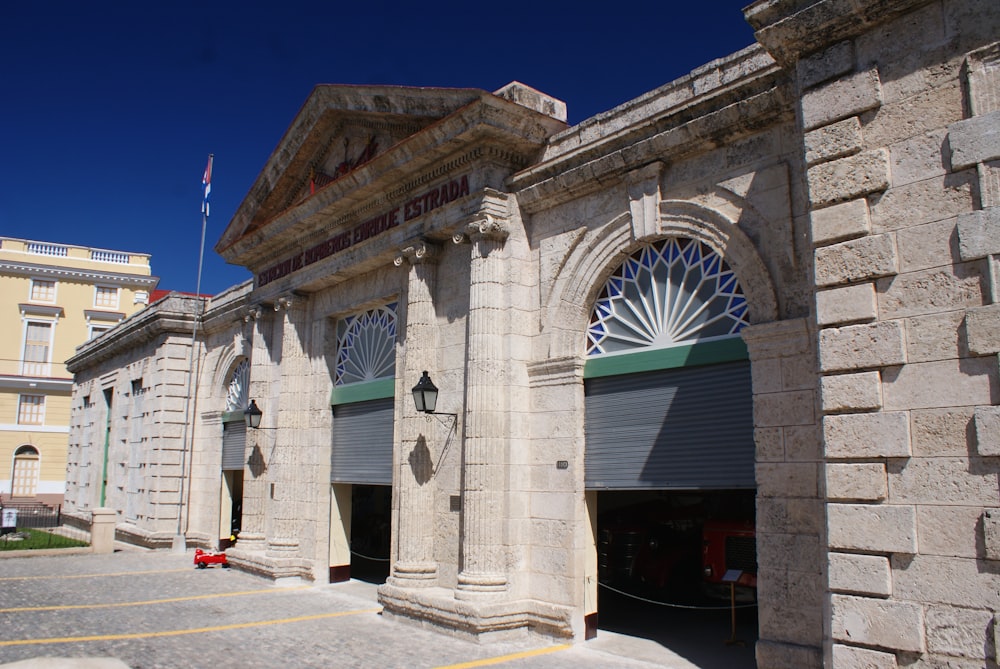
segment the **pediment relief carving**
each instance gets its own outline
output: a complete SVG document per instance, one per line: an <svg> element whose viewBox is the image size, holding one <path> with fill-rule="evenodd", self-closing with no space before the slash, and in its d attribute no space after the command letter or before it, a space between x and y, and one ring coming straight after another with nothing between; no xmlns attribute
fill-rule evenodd
<svg viewBox="0 0 1000 669"><path fill-rule="evenodd" d="M366 164L409 136L418 132L424 127L424 123L403 122L395 123L358 120L360 121L341 123L320 143L322 147L313 160L310 161L304 175L298 175L299 185L283 208L296 204L315 194L323 188Z"/></svg>

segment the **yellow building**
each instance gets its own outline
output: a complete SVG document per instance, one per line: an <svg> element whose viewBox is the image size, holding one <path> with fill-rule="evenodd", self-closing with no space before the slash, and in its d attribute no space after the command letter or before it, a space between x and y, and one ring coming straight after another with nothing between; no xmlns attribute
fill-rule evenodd
<svg viewBox="0 0 1000 669"><path fill-rule="evenodd" d="M0 237L0 314L7 325L0 330L0 501L38 501L50 504L61 504L65 490L67 439L72 378L64 363L79 345L101 334L129 315L145 307L159 279L150 275L150 255L19 239Z"/></svg>

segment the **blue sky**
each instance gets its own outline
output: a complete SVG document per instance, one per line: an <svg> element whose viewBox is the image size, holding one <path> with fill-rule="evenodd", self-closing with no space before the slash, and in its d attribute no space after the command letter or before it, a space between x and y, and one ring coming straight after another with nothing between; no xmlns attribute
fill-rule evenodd
<svg viewBox="0 0 1000 669"><path fill-rule="evenodd" d="M495 90L515 79L567 102L570 123L577 123L664 84L705 63L752 44L754 35L742 15L743 1L595 3L512 0L502 3L436 2L419 5L374 0L354 3L288 0L264 2L87 2L3 3L0 16L0 235L152 254L152 269L163 289L195 290L201 223L201 178L209 152L216 156L201 291L212 294L250 277L245 269L228 265L211 250L270 154L314 86L323 83L464 87Z"/></svg>

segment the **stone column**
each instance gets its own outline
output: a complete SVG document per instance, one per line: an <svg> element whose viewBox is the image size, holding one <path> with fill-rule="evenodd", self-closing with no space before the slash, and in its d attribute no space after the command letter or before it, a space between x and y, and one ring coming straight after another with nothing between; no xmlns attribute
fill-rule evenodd
<svg viewBox="0 0 1000 669"><path fill-rule="evenodd" d="M392 567L391 584L401 587L422 587L436 584L438 572L433 550L434 459L431 449L438 433L438 423L418 414L407 397L401 400L400 447L397 453L397 484L398 524L396 544L396 559ZM434 369L432 362L437 353L437 330L433 299L437 276L435 248L422 242L404 249L395 261L396 266L409 265L406 320L406 350L403 375L405 389L417 381L424 370Z"/></svg>
<svg viewBox="0 0 1000 669"><path fill-rule="evenodd" d="M472 243L470 275L470 302L468 319L465 424L462 479L462 567L458 577L456 598L464 598L503 593L508 587L504 533L507 443L508 382L504 346L507 314L504 293L504 267L501 251L509 232L506 223L484 213L477 221L467 227L467 235Z"/></svg>
<svg viewBox="0 0 1000 669"><path fill-rule="evenodd" d="M240 551L263 550L265 535L265 502L267 494L267 487L264 451L266 444L262 437L264 433L248 429L247 434L242 519L242 524L237 546ZM245 316L244 320L251 326L252 347L251 351L250 398L256 399L268 396L270 367L272 363L264 334L269 328L270 323L264 317L261 307L252 307Z"/></svg>
<svg viewBox="0 0 1000 669"><path fill-rule="evenodd" d="M301 490L312 482L297 480L301 473L301 460L308 441L307 416L312 397L306 391L310 368L303 340L307 331L305 300L282 297L275 302L274 310L281 314L280 392L271 394L269 413L274 413L275 429L264 440L271 445L265 457L270 476L271 511L265 521L267 529L267 555L273 557L291 557L298 556L303 527L297 502Z"/></svg>

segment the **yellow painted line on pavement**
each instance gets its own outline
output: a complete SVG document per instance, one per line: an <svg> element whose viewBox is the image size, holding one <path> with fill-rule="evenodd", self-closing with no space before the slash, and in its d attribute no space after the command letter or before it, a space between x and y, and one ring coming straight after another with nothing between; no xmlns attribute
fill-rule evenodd
<svg viewBox="0 0 1000 669"><path fill-rule="evenodd" d="M23 576L0 577L0 581L32 580L93 578L113 576L129 576L149 574L156 574L173 573L185 571L193 571L193 565L191 568L181 569L157 570L135 571L107 573L78 574L64 575L45 575Z"/></svg>
<svg viewBox="0 0 1000 669"><path fill-rule="evenodd" d="M311 586L298 586L278 589L274 588L198 595L162 599L127 602L40 606L11 608L0 608L0 613L8 613L69 610L78 609L95 609L140 606L227 597L242 596L266 593L288 592L311 588Z"/></svg>
<svg viewBox="0 0 1000 669"><path fill-rule="evenodd" d="M480 667L500 664L516 660L548 654L568 649L572 647L570 643L552 646L500 656L456 664L442 666L435 669L471 669L476 667Z"/></svg>
<svg viewBox="0 0 1000 669"><path fill-rule="evenodd" d="M380 612L380 608L347 611L262 621L190 629L140 633L98 635L69 637L61 637L0 641L0 647L13 646L71 643L94 641L127 640L168 637L223 631L292 623Z"/></svg>

